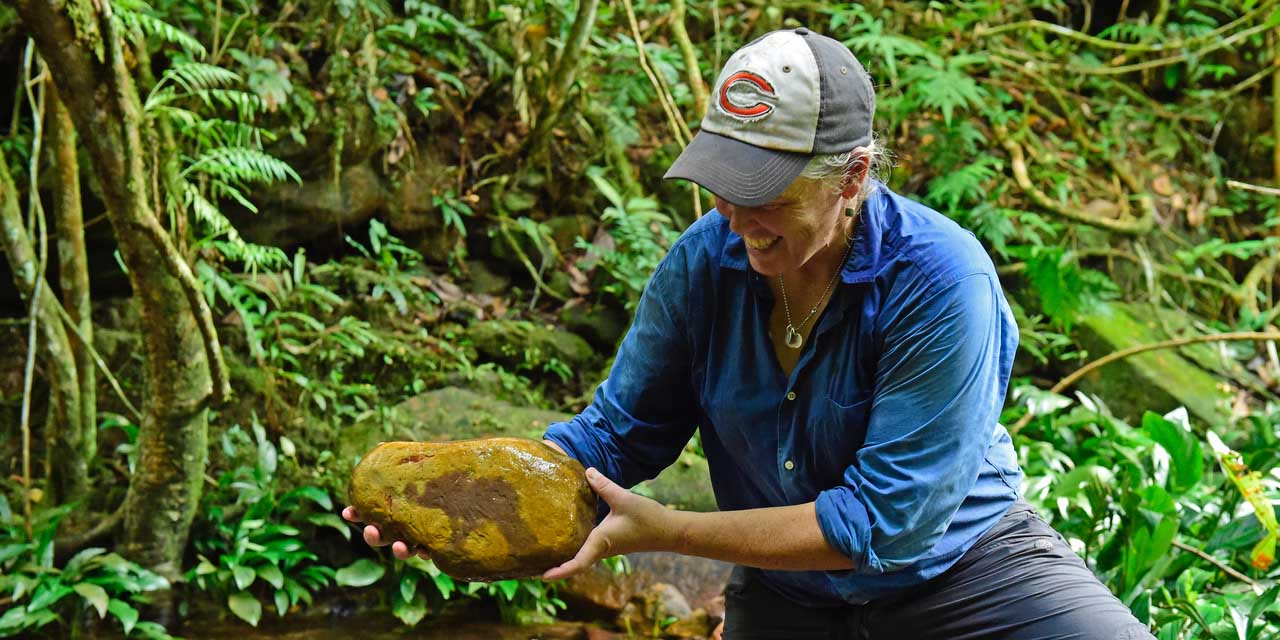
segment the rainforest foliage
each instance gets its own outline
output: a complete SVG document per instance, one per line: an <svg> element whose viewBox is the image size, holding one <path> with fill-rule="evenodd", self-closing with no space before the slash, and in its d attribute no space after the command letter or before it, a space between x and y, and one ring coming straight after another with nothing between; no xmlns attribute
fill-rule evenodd
<svg viewBox="0 0 1280 640"><path fill-rule="evenodd" d="M404 563L364 547L337 513L344 499L337 444L354 424L381 424L397 403L429 390L463 385L520 405L574 412L588 402L650 273L684 227L710 210L710 194L660 179L706 111L708 87L729 52L771 29L804 25L845 42L866 66L878 87L877 134L894 158L882 179L971 229L995 260L1022 333L1006 414L1027 477L1023 491L1109 587L1160 639L1280 637L1276 504L1280 497L1280 287L1280 2L1273 0L814 1L320 0L7 0L0 4L0 234L11 279L0 336L0 637L100 629L155 639L181 633L171 613L210 600L248 624L301 613L341 589L361 594L407 625L429 625L451 602L489 598L512 624L553 617L564 607L554 585L530 580L458 584L419 558ZM1113 351L1161 341L1175 343L1100 368L1086 364Z"/></svg>

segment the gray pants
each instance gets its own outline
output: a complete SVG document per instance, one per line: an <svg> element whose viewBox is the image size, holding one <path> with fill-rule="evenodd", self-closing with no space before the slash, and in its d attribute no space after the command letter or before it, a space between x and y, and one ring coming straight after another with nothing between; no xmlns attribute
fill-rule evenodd
<svg viewBox="0 0 1280 640"><path fill-rule="evenodd" d="M1027 505L1019 501L947 573L893 597L858 606L816 608L803 606L779 595L761 583L757 570L736 566L726 591L726 618L723 640L944 640L1030 640L1067 639L1146 640L1154 637L1108 589L1100 583L1064 540Z"/></svg>

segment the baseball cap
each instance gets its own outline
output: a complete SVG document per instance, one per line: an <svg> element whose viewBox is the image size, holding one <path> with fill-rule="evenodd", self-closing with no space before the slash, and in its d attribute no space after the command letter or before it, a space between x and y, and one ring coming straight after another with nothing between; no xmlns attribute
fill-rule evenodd
<svg viewBox="0 0 1280 640"><path fill-rule="evenodd" d="M736 205L756 206L769 202L782 193L815 155L841 153L871 143L875 96L870 76L845 45L802 27L771 32L740 48L728 59L716 82L710 105L697 134L665 174L664 179L688 179Z"/></svg>

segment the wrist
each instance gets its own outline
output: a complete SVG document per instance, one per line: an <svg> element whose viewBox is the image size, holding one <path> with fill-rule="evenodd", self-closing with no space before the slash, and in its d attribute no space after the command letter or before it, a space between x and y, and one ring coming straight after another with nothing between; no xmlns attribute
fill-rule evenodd
<svg viewBox="0 0 1280 640"><path fill-rule="evenodd" d="M685 511L671 510L671 533L667 550L684 555L692 555L694 544L694 530L698 513Z"/></svg>

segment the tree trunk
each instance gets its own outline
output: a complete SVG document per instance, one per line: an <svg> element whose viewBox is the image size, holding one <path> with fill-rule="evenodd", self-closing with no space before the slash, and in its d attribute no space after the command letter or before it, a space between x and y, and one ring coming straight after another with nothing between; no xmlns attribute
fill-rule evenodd
<svg viewBox="0 0 1280 640"><path fill-rule="evenodd" d="M49 112L48 118L49 148L52 169L54 226L58 240L57 249L63 306L86 344L74 332L68 336L79 380L81 443L82 456L87 462L95 459L97 448L96 390L96 372L88 351L93 339L90 292L84 235L78 163L75 144L75 130L68 111L60 99L54 83L49 83Z"/></svg>
<svg viewBox="0 0 1280 640"><path fill-rule="evenodd" d="M82 138L96 175L141 314L145 350L146 404L138 438L139 457L126 499L122 553L171 580L180 577L181 560L200 495L207 444L207 405L213 395L226 391L216 337L210 333L206 305L201 319L197 315L204 302L197 289L193 298L191 269L178 258L170 239L158 222L145 169L140 129L144 124L139 98L122 56L122 43L109 15L110 5L103 2L100 11L91 0L15 0L18 12L48 64L77 130L94 134Z"/></svg>
<svg viewBox="0 0 1280 640"><path fill-rule="evenodd" d="M45 425L50 497L58 502L77 499L86 494L88 485L87 459L83 457L79 380L68 337L57 309L58 302L47 282L42 282L38 300L33 300L37 282L42 276L38 270L38 256L22 218L17 189L9 173L7 163L0 157L0 233L16 286L27 305L35 305L40 339L39 349L43 354L49 376L51 410Z"/></svg>

